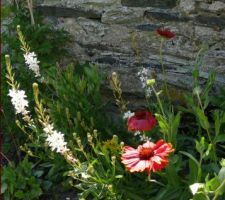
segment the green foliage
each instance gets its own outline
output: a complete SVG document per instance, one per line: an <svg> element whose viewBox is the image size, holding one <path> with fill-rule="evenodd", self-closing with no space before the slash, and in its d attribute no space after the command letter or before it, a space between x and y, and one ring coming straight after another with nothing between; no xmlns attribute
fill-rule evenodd
<svg viewBox="0 0 225 200"><path fill-rule="evenodd" d="M160 114L156 114L156 118L158 122L160 128L160 132L162 132L166 137L168 142L171 142L176 148L177 142L177 138L178 128L180 124L181 114L179 111L176 115L175 115L173 111L167 113L167 116L164 116Z"/></svg>
<svg viewBox="0 0 225 200"><path fill-rule="evenodd" d="M97 67L92 65L87 64L81 65L77 64L76 66L71 65L66 68L67 69L61 70L58 68L53 69L49 71L46 77L46 91L42 94L47 104L51 111L50 115L56 126L66 133L77 133L81 136L85 137L87 132L91 132L95 129L104 132L106 139L108 134L110 135L108 122L110 119L107 115L105 111L105 107L107 104L102 101L100 90L101 82L102 80L99 74ZM111 126L111 132L113 127Z"/></svg>
<svg viewBox="0 0 225 200"><path fill-rule="evenodd" d="M24 59L21 53L17 53L20 52L20 43L17 37L15 32L17 25L20 25L23 33L26 39L28 44L32 47L32 51L36 51L34 52L37 53L38 57L42 64L42 68L49 67L56 64L58 62L66 55L68 55L68 51L66 48L66 44L68 44L71 40L69 35L66 31L62 29L58 29L51 25L44 24L41 16L36 14L36 24L32 25L30 23L30 17L29 12L27 8L23 7L21 2L19 9L15 6L11 6L10 8L12 15L12 20L5 28L6 30L2 33L2 38L5 45L5 53L12 55L12 62L22 64L24 65Z"/></svg>
<svg viewBox="0 0 225 200"><path fill-rule="evenodd" d="M13 164L4 167L3 170L4 172L2 176L1 193L3 193L4 197L5 200L9 200L20 199L24 200L31 199L31 200L35 199L39 199L39 198L42 194L42 192L38 178L34 173L33 170L33 164L29 162L27 157L25 157L19 164L16 168Z"/></svg>
<svg viewBox="0 0 225 200"><path fill-rule="evenodd" d="M119 183L121 178L123 178L123 169L120 167L116 167L121 164L116 160L119 155L121 149L118 140L117 136L113 136L111 140L111 144L114 143L114 148L111 148L111 146L108 146L109 141L103 145L99 140L98 135L99 133L95 130L92 134L88 133L87 138L88 143L85 148L81 145L80 137L76 136L76 140L78 147L76 150L76 154L84 157L83 161L76 167L71 171L68 172L68 175L79 181L78 183L75 182L74 186L80 190L79 196L82 198L92 197L95 199L120 199L117 190L118 190L117 186ZM87 151L84 149L90 149ZM107 148L110 147L111 149Z"/></svg>
<svg viewBox="0 0 225 200"><path fill-rule="evenodd" d="M195 183L196 185L194 190L192 190L193 195L194 195L192 200L198 199L202 200L207 199L207 200L214 199L212 200L220 199L222 200L225 196L225 169L223 165L218 174L219 175L214 175L214 177L210 179L209 179L207 175L204 185L203 183L199 184L200 183Z"/></svg>

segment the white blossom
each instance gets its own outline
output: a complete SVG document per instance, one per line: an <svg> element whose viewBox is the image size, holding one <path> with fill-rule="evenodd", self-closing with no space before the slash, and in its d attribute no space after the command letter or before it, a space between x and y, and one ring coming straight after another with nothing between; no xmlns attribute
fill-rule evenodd
<svg viewBox="0 0 225 200"><path fill-rule="evenodd" d="M136 136L141 134L141 132L139 131L135 131L137 132L134 132L135 137Z"/></svg>
<svg viewBox="0 0 225 200"><path fill-rule="evenodd" d="M46 124L44 129L43 129L46 134L50 134L54 132L53 131L54 128L52 124Z"/></svg>
<svg viewBox="0 0 225 200"><path fill-rule="evenodd" d="M136 74L138 75L142 85L142 88L146 88L147 85L146 82L148 78L148 70L145 68L141 68L143 69Z"/></svg>
<svg viewBox="0 0 225 200"><path fill-rule="evenodd" d="M29 111L27 111L28 103L27 99L26 101L27 95L26 97L25 91L16 89L10 89L9 92L8 96L12 97L11 98L11 101L15 109L16 113L16 114L20 114L25 115L29 113Z"/></svg>
<svg viewBox="0 0 225 200"><path fill-rule="evenodd" d="M151 138L145 135L141 135L140 133L139 137L140 141L150 141L151 139Z"/></svg>
<svg viewBox="0 0 225 200"><path fill-rule="evenodd" d="M81 176L83 179L87 179L91 177L89 174L83 172L82 171Z"/></svg>
<svg viewBox="0 0 225 200"><path fill-rule="evenodd" d="M35 73L35 77L36 77L40 76L39 63L40 61L37 60L37 56L34 52L30 52L25 54L24 53L25 63L29 66L27 67Z"/></svg>
<svg viewBox="0 0 225 200"><path fill-rule="evenodd" d="M54 150L59 153L64 153L68 151L67 145L67 141L66 143L64 139L64 134L60 133L62 132L53 131L53 133L47 135L47 139L46 140L52 151L54 151Z"/></svg>
<svg viewBox="0 0 225 200"><path fill-rule="evenodd" d="M133 116L134 116L134 113L129 110L130 111L125 112L123 116L123 119L128 119Z"/></svg>
<svg viewBox="0 0 225 200"><path fill-rule="evenodd" d="M202 183L195 183L189 186L189 187L193 195L195 195L198 191L200 188L204 188L204 184Z"/></svg>
<svg viewBox="0 0 225 200"><path fill-rule="evenodd" d="M141 71L140 71L136 74L138 75L141 82L142 88L146 90L145 91L146 97L150 97L152 92L151 88L149 86L148 88L147 81L149 77L148 76L148 70L146 68L142 68Z"/></svg>
<svg viewBox="0 0 225 200"><path fill-rule="evenodd" d="M150 97L152 93L152 89L149 87L147 87L145 91L146 97Z"/></svg>
<svg viewBox="0 0 225 200"><path fill-rule="evenodd" d="M140 141L143 141L141 142L151 140L151 138L145 135L141 134L141 132L140 131L136 131L135 133L134 131L134 136L138 136Z"/></svg>

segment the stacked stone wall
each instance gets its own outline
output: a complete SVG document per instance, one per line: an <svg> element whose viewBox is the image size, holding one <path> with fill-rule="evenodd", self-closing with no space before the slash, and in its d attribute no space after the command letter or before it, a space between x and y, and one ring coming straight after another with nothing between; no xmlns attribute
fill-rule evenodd
<svg viewBox="0 0 225 200"><path fill-rule="evenodd" d="M38 10L45 14L47 18L52 20L57 26L62 27L69 31L73 37L73 42L70 46L73 58L82 61L90 61L99 65L104 72L108 73L115 71L119 73L123 84L124 92L128 94L142 94L141 84L136 74L143 67L147 68L150 76L154 77L160 82L163 78L159 55L160 40L155 31L159 27L169 28L176 33L176 37L172 40L166 42L163 48L164 62L166 73L166 80L174 91L191 89L192 81L192 74L196 61L196 56L201 48L208 46L203 57L203 63L200 69L200 76L203 84L206 80L210 71L215 70L218 72L217 81L217 85L225 86L225 1L201 0L112 0L42 0L35 6Z"/></svg>

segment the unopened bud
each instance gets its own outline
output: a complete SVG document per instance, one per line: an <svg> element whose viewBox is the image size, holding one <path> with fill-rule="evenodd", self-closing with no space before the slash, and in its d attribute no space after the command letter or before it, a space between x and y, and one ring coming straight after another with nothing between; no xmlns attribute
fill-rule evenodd
<svg viewBox="0 0 225 200"><path fill-rule="evenodd" d="M155 83L155 79L148 79L147 81L147 85L150 86L154 85Z"/></svg>
<svg viewBox="0 0 225 200"><path fill-rule="evenodd" d="M117 135L113 135L113 142L114 140L117 144L118 140L118 136Z"/></svg>
<svg viewBox="0 0 225 200"><path fill-rule="evenodd" d="M8 55L9 54L5 55L5 59L9 59L11 57Z"/></svg>
<svg viewBox="0 0 225 200"><path fill-rule="evenodd" d="M116 78L117 77L117 73L115 72L112 73L112 78Z"/></svg>
<svg viewBox="0 0 225 200"><path fill-rule="evenodd" d="M73 133L72 134L74 139L76 139L77 135L77 133L75 132Z"/></svg>
<svg viewBox="0 0 225 200"><path fill-rule="evenodd" d="M120 145L122 149L124 146L124 142L121 142Z"/></svg>
<svg viewBox="0 0 225 200"><path fill-rule="evenodd" d="M116 157L114 156L111 157L112 165L116 165L115 164Z"/></svg>
<svg viewBox="0 0 225 200"><path fill-rule="evenodd" d="M76 141L79 147L82 146L80 138L77 138Z"/></svg>
<svg viewBox="0 0 225 200"><path fill-rule="evenodd" d="M115 85L117 82L117 74L118 73L114 72L112 74L112 80L114 83Z"/></svg>
<svg viewBox="0 0 225 200"><path fill-rule="evenodd" d="M108 188L111 192L113 188L113 186L111 184L109 186L108 184Z"/></svg>
<svg viewBox="0 0 225 200"><path fill-rule="evenodd" d="M78 122L79 121L81 121L81 114L78 110L77 115Z"/></svg>
<svg viewBox="0 0 225 200"><path fill-rule="evenodd" d="M201 93L201 88L197 86L197 88L196 86L193 90L193 94L198 95Z"/></svg>
<svg viewBox="0 0 225 200"><path fill-rule="evenodd" d="M4 56L6 57L5 58L7 67L10 67L11 66L10 57L8 54Z"/></svg>
<svg viewBox="0 0 225 200"><path fill-rule="evenodd" d="M17 31L19 32L21 27L19 26L21 25L17 25Z"/></svg>
<svg viewBox="0 0 225 200"><path fill-rule="evenodd" d="M34 94L37 95L39 94L38 84L37 83L33 83L32 87L33 85L33 88Z"/></svg>
<svg viewBox="0 0 225 200"><path fill-rule="evenodd" d="M87 138L89 143L92 143L92 140L93 138L90 133L87 133Z"/></svg>
<svg viewBox="0 0 225 200"><path fill-rule="evenodd" d="M97 130L95 129L93 132L95 138L97 138L98 134Z"/></svg>
<svg viewBox="0 0 225 200"><path fill-rule="evenodd" d="M94 167L91 165L90 165L87 170L90 174L93 174L94 172Z"/></svg>

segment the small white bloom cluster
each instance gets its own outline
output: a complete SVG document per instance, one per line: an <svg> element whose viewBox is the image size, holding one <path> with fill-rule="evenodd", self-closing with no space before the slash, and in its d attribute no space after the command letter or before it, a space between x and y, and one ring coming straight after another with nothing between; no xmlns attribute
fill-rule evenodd
<svg viewBox="0 0 225 200"><path fill-rule="evenodd" d="M141 132L139 131L137 131L133 133L135 134L133 135L137 136L141 134Z"/></svg>
<svg viewBox="0 0 225 200"><path fill-rule="evenodd" d="M150 141L152 139L150 137L143 135L139 135L140 139L140 141Z"/></svg>
<svg viewBox="0 0 225 200"><path fill-rule="evenodd" d="M28 68L34 72L35 73L35 77L39 77L40 76L39 63L40 61L37 60L37 55L33 52L29 53L31 52L24 54L25 62L28 66Z"/></svg>
<svg viewBox="0 0 225 200"><path fill-rule="evenodd" d="M141 68L143 69L136 74L138 75L142 85L142 88L146 90L145 91L146 97L150 97L152 92L151 88L147 86L147 81L149 77L148 76L148 70L145 68Z"/></svg>
<svg viewBox="0 0 225 200"><path fill-rule="evenodd" d="M141 133L140 131L136 131L134 134L135 136L139 136L140 141L147 141L151 140L151 138L142 134Z"/></svg>
<svg viewBox="0 0 225 200"><path fill-rule="evenodd" d="M141 80L142 88L146 88L146 86L147 82L146 84L148 77L148 70L145 68L141 68L143 69L136 74L138 75L140 80Z"/></svg>
<svg viewBox="0 0 225 200"><path fill-rule="evenodd" d="M27 96L26 97L25 91L16 89L10 89L9 92L8 96L12 97L11 98L11 101L15 109L17 115L18 114L26 115L30 112L27 109L28 105L28 101L26 100Z"/></svg>
<svg viewBox="0 0 225 200"><path fill-rule="evenodd" d="M133 116L134 116L134 113L129 110L130 111L125 112L123 116L123 119L128 119Z"/></svg>
<svg viewBox="0 0 225 200"><path fill-rule="evenodd" d="M147 87L145 91L146 97L150 97L152 93L152 89L149 87Z"/></svg>
<svg viewBox="0 0 225 200"><path fill-rule="evenodd" d="M53 132L53 130L54 128L52 124L46 124L44 129L43 129L46 134L49 135L47 134L52 134Z"/></svg>
<svg viewBox="0 0 225 200"><path fill-rule="evenodd" d="M46 140L52 151L54 151L54 150L59 153L63 153L62 154L68 151L69 149L67 147L67 142L65 142L64 138L64 134L62 134L62 133L55 130L54 129L53 125L51 124L46 124L45 128L43 129L46 134L47 134L47 138Z"/></svg>
<svg viewBox="0 0 225 200"><path fill-rule="evenodd" d="M83 179L87 179L91 177L90 175L84 172L83 173L82 171L81 176Z"/></svg>

